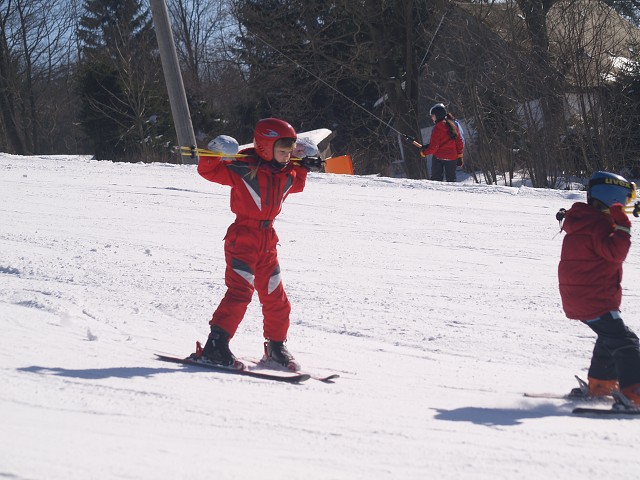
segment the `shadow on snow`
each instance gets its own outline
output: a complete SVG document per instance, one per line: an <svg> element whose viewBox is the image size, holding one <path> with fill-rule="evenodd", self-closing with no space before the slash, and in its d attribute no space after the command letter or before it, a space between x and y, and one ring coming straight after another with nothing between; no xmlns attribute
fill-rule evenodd
<svg viewBox="0 0 640 480"><path fill-rule="evenodd" d="M450 410L440 409L436 409L437 413L434 418L441 420L464 422L468 422L480 425L489 426L514 426L522 424L523 420L536 418L571 415L570 410L557 405L545 404L532 408L490 408L466 407Z"/></svg>
<svg viewBox="0 0 640 480"><path fill-rule="evenodd" d="M53 368L37 366L30 366L17 369L19 371L40 374L51 374L64 377L88 379L123 378L148 377L158 374L167 373L173 373L183 371L175 368L156 368L134 367L118 367L98 369L75 369Z"/></svg>

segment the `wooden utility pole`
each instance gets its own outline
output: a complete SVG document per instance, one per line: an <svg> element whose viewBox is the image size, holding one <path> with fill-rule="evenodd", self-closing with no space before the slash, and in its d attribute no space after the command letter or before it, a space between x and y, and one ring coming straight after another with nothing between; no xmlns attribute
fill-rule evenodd
<svg viewBox="0 0 640 480"><path fill-rule="evenodd" d="M167 6L164 0L150 0L150 3L158 45L174 123L178 140L180 147L196 147L196 142L193 127L191 120L182 77L178 61L173 34L171 28ZM184 156L179 152L181 163L198 163L198 158L194 150L190 156Z"/></svg>

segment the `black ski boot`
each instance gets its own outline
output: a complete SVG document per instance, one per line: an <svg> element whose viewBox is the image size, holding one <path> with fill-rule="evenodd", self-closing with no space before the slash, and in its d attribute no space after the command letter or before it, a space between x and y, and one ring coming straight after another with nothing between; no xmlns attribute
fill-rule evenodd
<svg viewBox="0 0 640 480"><path fill-rule="evenodd" d="M263 362L272 362L292 371L300 371L300 366L284 344L284 342L280 341L267 340L264 344L265 355L264 356Z"/></svg>
<svg viewBox="0 0 640 480"><path fill-rule="evenodd" d="M200 358L212 364L241 369L244 365L240 362L239 362L229 348L229 334L221 328L217 326L211 326L211 332L203 349Z"/></svg>

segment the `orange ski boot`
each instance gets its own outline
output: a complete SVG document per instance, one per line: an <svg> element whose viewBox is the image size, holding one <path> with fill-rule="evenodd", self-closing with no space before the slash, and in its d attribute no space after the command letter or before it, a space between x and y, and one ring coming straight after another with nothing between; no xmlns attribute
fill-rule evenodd
<svg viewBox="0 0 640 480"><path fill-rule="evenodd" d="M601 397L611 395L615 392L619 391L619 385L617 380L602 380L591 377L588 377L589 391L589 395L596 397Z"/></svg>
<svg viewBox="0 0 640 480"><path fill-rule="evenodd" d="M640 408L640 384L635 384L630 386L623 389L622 392L627 399L636 407Z"/></svg>

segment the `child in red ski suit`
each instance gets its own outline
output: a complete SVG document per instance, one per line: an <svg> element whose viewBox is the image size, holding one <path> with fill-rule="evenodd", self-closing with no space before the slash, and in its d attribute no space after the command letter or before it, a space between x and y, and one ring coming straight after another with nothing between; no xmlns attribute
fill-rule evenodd
<svg viewBox="0 0 640 480"><path fill-rule="evenodd" d="M568 318L580 320L596 333L597 337L588 374L590 395L599 396L609 395L619 389L635 404L640 406L640 353L638 337L624 324L619 311L622 295L621 283L622 275L622 265L630 248L630 233L631 223L623 208L635 197L635 185L620 176L606 172L595 172L589 183L588 204L577 202L565 213L562 228L566 233L563 243L558 271L560 292L564 310Z"/></svg>
<svg viewBox="0 0 640 480"><path fill-rule="evenodd" d="M198 173L207 180L231 187L230 209L236 214L235 222L228 228L224 243L226 265L225 280L227 292L209 322L211 331L204 349L195 354L211 363L233 368L244 367L231 352L228 345L243 318L255 290L257 290L264 317L265 357L293 370L298 370L299 366L284 344L287 338L291 307L281 281L277 250L278 237L273 227L273 221L280 212L284 201L289 194L304 191L308 169L289 161L297 138L294 128L285 121L273 118L258 121L254 133L254 147L239 152L246 156L223 160L224 156L217 157L201 156L198 166Z"/></svg>
<svg viewBox="0 0 640 480"><path fill-rule="evenodd" d="M455 118L448 112L443 104L435 104L430 111L431 119L435 124L431 136L429 144L425 145L419 152L422 157L433 155L431 180L442 181L444 176L447 182L456 182L456 167L463 164L463 155L464 145L461 133Z"/></svg>

